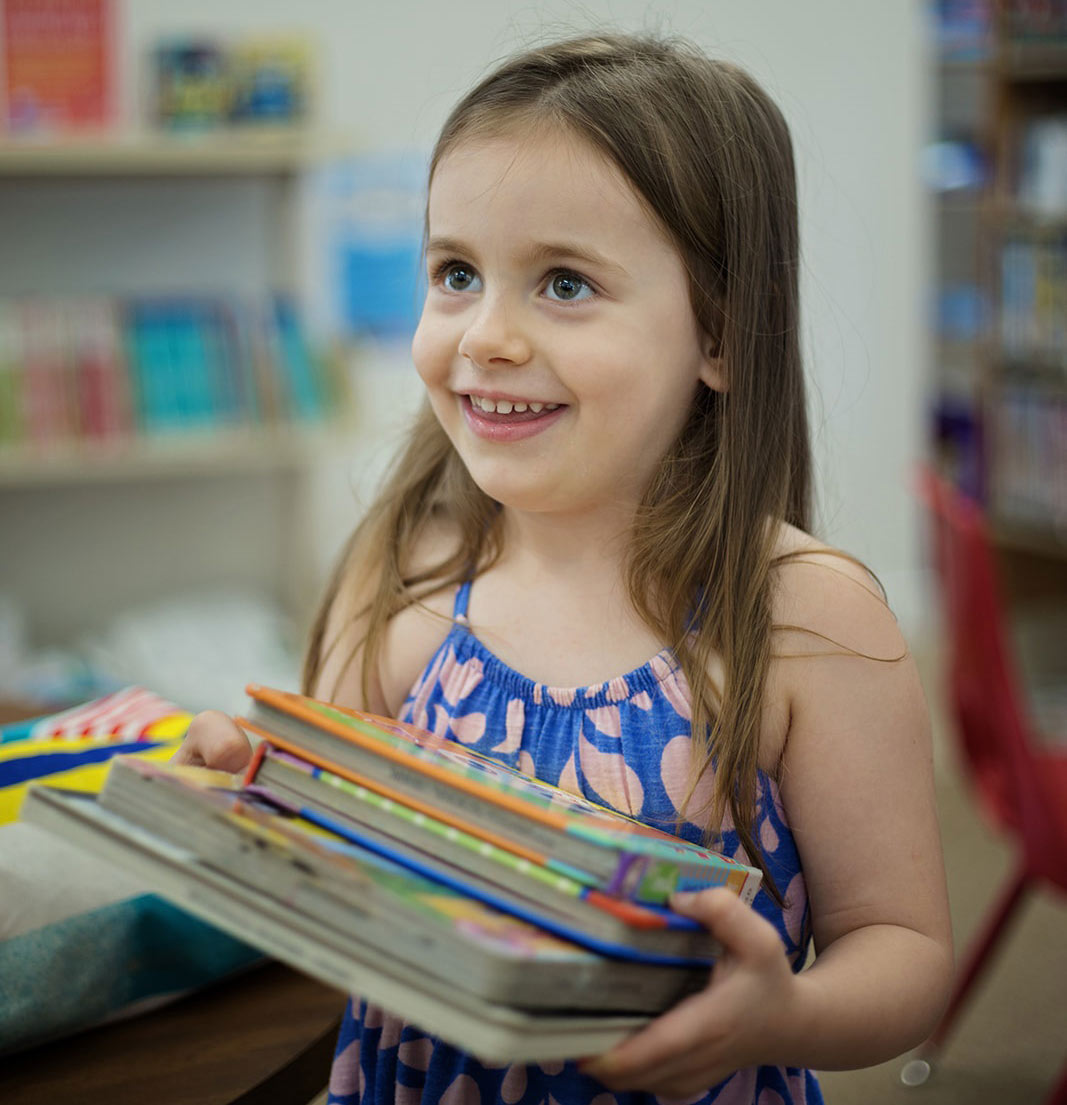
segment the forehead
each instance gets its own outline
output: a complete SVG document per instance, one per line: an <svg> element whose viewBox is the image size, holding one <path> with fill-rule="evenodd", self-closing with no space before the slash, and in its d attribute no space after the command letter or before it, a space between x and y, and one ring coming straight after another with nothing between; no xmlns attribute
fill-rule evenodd
<svg viewBox="0 0 1067 1105"><path fill-rule="evenodd" d="M620 169L589 142L564 130L524 129L515 132L461 140L440 159L430 185L428 209L431 236L478 233L502 230L546 240L557 237L610 239L642 245L670 245L664 229Z"/></svg>

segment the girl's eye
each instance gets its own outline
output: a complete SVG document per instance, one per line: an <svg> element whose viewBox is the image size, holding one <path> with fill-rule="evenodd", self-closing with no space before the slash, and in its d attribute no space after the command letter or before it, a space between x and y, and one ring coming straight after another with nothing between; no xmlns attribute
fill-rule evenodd
<svg viewBox="0 0 1067 1105"><path fill-rule="evenodd" d="M566 302L572 302L586 299L593 294L593 290L586 280L574 273L565 271L561 271L554 274L550 279L546 288L546 295L551 299Z"/></svg>
<svg viewBox="0 0 1067 1105"><path fill-rule="evenodd" d="M477 291L480 287L480 279L472 268L462 263L451 263L443 268L440 275L441 282L449 291L460 292Z"/></svg>

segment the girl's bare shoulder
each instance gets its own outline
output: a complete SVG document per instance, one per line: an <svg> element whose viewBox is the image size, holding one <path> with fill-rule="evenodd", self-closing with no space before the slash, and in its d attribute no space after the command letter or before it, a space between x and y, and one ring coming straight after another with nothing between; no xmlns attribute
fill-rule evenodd
<svg viewBox="0 0 1067 1105"><path fill-rule="evenodd" d="M397 613L389 623L382 652L381 673L384 691L393 716L399 711L410 690L448 634L453 624L453 607L457 587L455 583L420 591L418 600ZM422 533L414 550L409 570L414 573L432 569L459 548L459 530L449 518L442 516L433 520Z"/></svg>
<svg viewBox="0 0 1067 1105"><path fill-rule="evenodd" d="M836 648L889 660L906 650L898 625L881 584L871 570L858 559L784 522L779 528L772 577L772 610L775 629L774 654L797 653L814 656Z"/></svg>
<svg viewBox="0 0 1067 1105"><path fill-rule="evenodd" d="M455 586L429 588L415 601L392 617L385 629L370 692L372 701L364 703L361 686L361 645L368 629L367 605L373 596L374 581L366 576L368 557L356 546L344 568L345 585L340 588L329 613L326 638L332 657L320 682L331 693L327 696L339 702L394 717L414 684L451 628ZM413 575L433 568L458 547L458 534L454 525L443 517L428 524L415 545L407 571Z"/></svg>
<svg viewBox="0 0 1067 1105"><path fill-rule="evenodd" d="M852 684L859 674L855 664L864 665L863 677L878 680L908 660L907 648L881 587L874 575L858 560L796 528L783 524L778 531L772 575L772 636L760 752L760 764L774 775L780 771L786 743L800 718L822 713L828 702L826 685Z"/></svg>

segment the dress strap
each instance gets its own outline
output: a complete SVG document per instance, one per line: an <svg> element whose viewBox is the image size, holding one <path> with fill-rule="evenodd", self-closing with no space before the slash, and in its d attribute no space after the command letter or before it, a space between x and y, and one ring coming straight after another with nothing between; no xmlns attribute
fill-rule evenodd
<svg viewBox="0 0 1067 1105"><path fill-rule="evenodd" d="M454 602L453 617L454 620L466 620L471 586L471 580L466 580L461 584L456 593Z"/></svg>

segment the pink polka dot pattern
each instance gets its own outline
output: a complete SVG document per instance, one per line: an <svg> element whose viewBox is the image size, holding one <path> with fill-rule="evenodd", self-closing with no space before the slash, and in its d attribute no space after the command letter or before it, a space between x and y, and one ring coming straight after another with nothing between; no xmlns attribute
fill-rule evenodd
<svg viewBox="0 0 1067 1105"><path fill-rule="evenodd" d="M587 710L585 715L598 732L607 736L617 738L621 738L621 720L619 707L615 705L609 705Z"/></svg>
<svg viewBox="0 0 1067 1105"><path fill-rule="evenodd" d="M405 1041L399 1045L398 1054L398 1059L409 1067L424 1071L428 1069L432 1053L432 1040L428 1037L423 1036L416 1039Z"/></svg>
<svg viewBox="0 0 1067 1105"><path fill-rule="evenodd" d="M502 1081L500 1093L502 1101L507 1105L516 1105L522 1098L525 1092L527 1084L527 1067L520 1065L514 1065L509 1068Z"/></svg>
<svg viewBox="0 0 1067 1105"><path fill-rule="evenodd" d="M486 729L486 717L484 713L478 712L453 716L449 725L453 738L461 743L470 745L478 743L482 738Z"/></svg>
<svg viewBox="0 0 1067 1105"><path fill-rule="evenodd" d="M469 1074L459 1074L447 1088L440 1098L440 1105L473 1105L481 1100L479 1088L474 1079Z"/></svg>
<svg viewBox="0 0 1067 1105"><path fill-rule="evenodd" d="M360 1041L356 1038L336 1054L329 1080L329 1090L331 1095L343 1097L358 1093L361 1084Z"/></svg>

